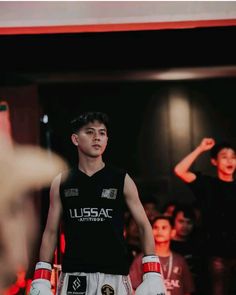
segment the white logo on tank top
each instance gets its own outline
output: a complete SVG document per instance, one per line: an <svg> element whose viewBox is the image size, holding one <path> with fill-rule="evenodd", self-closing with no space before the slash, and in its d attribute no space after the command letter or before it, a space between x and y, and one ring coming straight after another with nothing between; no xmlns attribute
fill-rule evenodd
<svg viewBox="0 0 236 295"><path fill-rule="evenodd" d="M117 189L113 188L108 188L110 189L103 189L102 193L101 198L114 199L116 199L117 193Z"/></svg>
<svg viewBox="0 0 236 295"><path fill-rule="evenodd" d="M65 189L64 192L65 197L75 197L79 196L79 189L77 188L72 188L68 189Z"/></svg>
<svg viewBox="0 0 236 295"><path fill-rule="evenodd" d="M102 222L108 219L112 219L113 209L107 208L75 208L73 209L69 209L70 218L74 219L78 219L78 221L83 222L89 222L93 221L98 222Z"/></svg>

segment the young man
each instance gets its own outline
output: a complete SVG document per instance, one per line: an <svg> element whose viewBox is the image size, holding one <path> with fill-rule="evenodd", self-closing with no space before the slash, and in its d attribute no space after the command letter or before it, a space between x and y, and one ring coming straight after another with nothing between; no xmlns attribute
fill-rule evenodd
<svg viewBox="0 0 236 295"><path fill-rule="evenodd" d="M202 211L202 219L205 230L205 236L207 255L209 263L210 279L211 283L211 291L205 294L221 295L236 294L235 285L235 280L230 280L235 276L236 254L236 232L234 219L236 204L236 183L234 179L234 174L236 167L236 154L235 149L231 144L224 142L216 144L214 138L204 138L198 146L188 155L176 165L175 170L176 175L188 184L188 185L201 205ZM201 154L211 149L211 163L216 167L217 177L213 177L204 175L190 171L190 167Z"/></svg>
<svg viewBox="0 0 236 295"><path fill-rule="evenodd" d="M203 248L203 245L202 239L199 239L199 235L196 229L196 218L195 209L193 205L189 204L183 204L179 203L173 212L173 218L175 233L171 240L171 249L175 252L183 256L188 264L190 272L192 273L195 284L196 290L197 290L196 294L203 294L201 290L202 286L202 281L203 272L202 274L203 262L203 249L205 250L205 244Z"/></svg>
<svg viewBox="0 0 236 295"><path fill-rule="evenodd" d="M190 239L194 231L195 223L195 214L193 206L189 204L179 204L174 210L172 215L174 223L175 235L172 239L172 241L186 242Z"/></svg>
<svg viewBox="0 0 236 295"><path fill-rule="evenodd" d="M32 283L30 295L36 294L51 295L50 279L52 259L56 244L58 227L62 217L64 224L66 247L62 264L62 273L57 291L58 295L74 294L95 295L132 295L132 289L128 275L129 271L127 252L123 235L124 229L124 211L126 203L137 224L144 253L143 261L144 273L144 280L136 292L137 295L164 295L164 287L162 278L159 272L159 260L154 251L154 242L152 234L152 230L140 201L135 183L125 171L110 167L103 162L102 155L106 148L108 139L108 119L105 114L98 112L90 112L81 115L72 122L72 141L78 152L78 165L71 170L65 183L61 183L61 175L57 176L52 184L50 194L50 207L46 226L43 236L40 252L40 261L36 266L35 279Z"/></svg>
<svg viewBox="0 0 236 295"><path fill-rule="evenodd" d="M170 249L170 244L171 238L174 233L172 217L168 216L160 215L153 222L153 232L155 243L155 253L159 256L164 279L165 283L166 291L166 295L188 295L194 292L194 285L192 277L187 264L183 256L177 254ZM133 286L135 290L142 280L142 254L135 257L130 269L130 275Z"/></svg>

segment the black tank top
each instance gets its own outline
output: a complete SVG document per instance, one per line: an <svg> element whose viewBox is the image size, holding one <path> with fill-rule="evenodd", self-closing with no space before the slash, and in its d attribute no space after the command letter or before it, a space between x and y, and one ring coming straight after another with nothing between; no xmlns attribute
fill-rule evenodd
<svg viewBox="0 0 236 295"><path fill-rule="evenodd" d="M128 256L123 234L124 224L124 212L125 204L123 194L125 171L106 166L91 176L89 176L75 168L71 170L67 179L60 187L60 193L63 209L63 222L66 246L62 262L62 272L97 272L127 275L129 271L128 264Z"/></svg>

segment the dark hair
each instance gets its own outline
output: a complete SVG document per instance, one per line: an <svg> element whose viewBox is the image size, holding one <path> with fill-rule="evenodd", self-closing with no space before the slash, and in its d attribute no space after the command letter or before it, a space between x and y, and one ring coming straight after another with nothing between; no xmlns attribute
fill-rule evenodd
<svg viewBox="0 0 236 295"><path fill-rule="evenodd" d="M190 219L195 223L196 219L196 215L194 209L194 207L190 204L178 204L175 208L173 212L173 219L174 221L176 217L179 212L183 212L184 217Z"/></svg>
<svg viewBox="0 0 236 295"><path fill-rule="evenodd" d="M150 196L150 195L148 196L140 196L141 203L144 205L144 204L151 203L155 204L156 208L158 204L157 205L157 201L154 196Z"/></svg>
<svg viewBox="0 0 236 295"><path fill-rule="evenodd" d="M107 115L107 114L100 112L88 112L81 114L72 120L71 123L71 129L72 133L74 133L78 132L81 128L89 123L96 121L97 121L104 124L107 130L108 130L108 127L109 119Z"/></svg>
<svg viewBox="0 0 236 295"><path fill-rule="evenodd" d="M221 150L225 148L230 149L232 149L235 153L236 151L236 149L234 145L226 141L222 142L221 142L214 145L210 151L210 157L214 159L216 159L218 154Z"/></svg>
<svg viewBox="0 0 236 295"><path fill-rule="evenodd" d="M172 228L174 227L174 221L172 217L173 216L165 215L159 215L152 221L151 225L153 226L156 221L159 220L167 220Z"/></svg>
<svg viewBox="0 0 236 295"><path fill-rule="evenodd" d="M162 212L165 213L169 206L174 206L174 208L179 205L179 201L177 200L171 200L167 202L167 204L166 202L162 208Z"/></svg>

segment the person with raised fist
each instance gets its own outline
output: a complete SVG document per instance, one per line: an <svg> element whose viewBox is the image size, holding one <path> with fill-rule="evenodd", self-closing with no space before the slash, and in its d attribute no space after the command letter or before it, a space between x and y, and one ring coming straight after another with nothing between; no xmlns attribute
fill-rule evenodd
<svg viewBox="0 0 236 295"><path fill-rule="evenodd" d="M209 289L203 294L210 295L227 295L236 294L236 285L235 281L236 273L236 237L235 218L236 196L236 182L234 178L236 167L236 149L234 145L227 141L223 141L216 143L213 138L203 138L198 146L186 156L176 165L174 170L176 175L186 183L193 193L195 197L202 214L202 227L204 234L202 238L205 242L205 252L207 264L206 273L202 275L207 278L206 283L210 282ZM211 163L215 168L216 175L208 175L191 169L192 164L203 154L210 150L210 159Z"/></svg>

